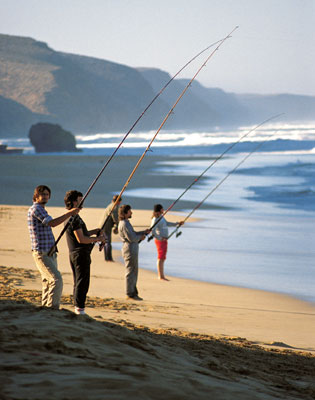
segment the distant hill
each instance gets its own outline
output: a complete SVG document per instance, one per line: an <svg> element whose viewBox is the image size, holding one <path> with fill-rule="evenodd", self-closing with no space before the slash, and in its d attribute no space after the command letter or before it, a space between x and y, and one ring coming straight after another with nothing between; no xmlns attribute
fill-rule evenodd
<svg viewBox="0 0 315 400"><path fill-rule="evenodd" d="M281 118L286 121L302 122L307 121L315 121L315 96L284 94L270 95L240 94L235 96L241 104L249 110L249 115L250 121L257 121L258 118L269 116L275 113L282 112L286 114Z"/></svg>
<svg viewBox="0 0 315 400"><path fill-rule="evenodd" d="M194 81L193 85L189 88L176 107L173 114L170 118L170 122L167 123L167 128L171 122L172 126L188 129L204 128L205 129L210 128L218 124L222 121L216 111L212 108L210 104L201 97L193 89L195 85L199 85L198 82ZM155 92L159 92L159 91L171 77L167 72L158 69L146 68L138 68L138 71L142 73L143 77L149 82ZM177 79L172 82L161 96L162 101L163 100L168 104L170 109L189 81Z"/></svg>
<svg viewBox="0 0 315 400"><path fill-rule="evenodd" d="M175 109L178 116L178 120L187 119L194 113L194 129L201 129L206 126L208 121L208 126L215 125L222 127L233 127L245 124L255 124L276 114L285 113L276 121L291 122L301 122L310 121L315 122L315 96L308 96L287 94L265 95L228 93L218 88L206 88L197 81L194 81L184 101L184 106L180 105ZM162 82L167 80L170 76L165 72L157 69L147 68L139 68L139 70L156 91L161 86ZM175 93L177 93L185 87L189 81L188 79L177 79L168 92L160 97L170 104L175 98ZM187 124L187 129L191 128Z"/></svg>
<svg viewBox="0 0 315 400"><path fill-rule="evenodd" d="M0 137L21 136L27 136L28 131L30 127L37 119L43 117L40 114L34 113L29 109L23 105L13 100L0 96Z"/></svg>
<svg viewBox="0 0 315 400"><path fill-rule="evenodd" d="M236 95L227 93L220 89L216 88L207 88L201 85L198 81L194 80L181 102L177 105L173 119L176 126L184 123L187 129L205 129L217 126L237 126L249 117L250 111L238 100ZM137 68L152 86L155 91L159 90L163 84L163 82L167 82L170 78L169 74L158 69L146 68ZM189 79L177 79L172 84L162 95L161 98L171 105L175 102L177 97L190 81Z"/></svg>
<svg viewBox="0 0 315 400"><path fill-rule="evenodd" d="M161 88L171 78L167 72L152 68L134 68L100 59L54 51L44 43L30 38L5 35L0 35L0 137L26 137L31 125L40 122L48 122L61 125L66 129L76 133L117 132L126 132ZM216 127L236 127L243 124L256 123L277 113L287 113L282 119L286 121L315 121L315 97L287 95L285 94L274 96L244 95L227 93L218 88L206 88L195 80L165 125L165 129L206 130ZM156 101L137 126L137 130L156 130L187 83L188 79L176 79Z"/></svg>
<svg viewBox="0 0 315 400"><path fill-rule="evenodd" d="M26 136L31 123L40 122L47 122L58 123L66 128L75 132L123 131L127 130L143 110L146 105L155 95L150 85L136 69L106 61L93 58L68 54L54 51L45 44L32 39L5 35L0 35L0 63L1 67L0 76L1 114L0 136L6 136L11 135ZM155 129L159 124L162 115L168 111L169 107L158 99L148 116L143 118L138 129Z"/></svg>

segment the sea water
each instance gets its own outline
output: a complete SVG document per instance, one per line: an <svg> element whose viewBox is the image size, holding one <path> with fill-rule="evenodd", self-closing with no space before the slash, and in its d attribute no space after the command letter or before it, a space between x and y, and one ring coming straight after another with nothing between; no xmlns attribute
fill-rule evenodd
<svg viewBox="0 0 315 400"><path fill-rule="evenodd" d="M170 238L168 254L165 266L166 275L171 275L205 281L259 289L289 294L310 301L315 301L315 228L315 182L314 175L309 176L309 167L315 168L315 154L305 153L291 154L260 153L247 160L247 165L224 180L230 172L246 155L240 153L224 160L209 172L209 179L187 192L185 198L199 203L214 188L218 187L206 201L210 205L225 207L227 209L196 210L193 216L199 218L198 222L188 223L179 230L183 233L177 238L175 234ZM156 198L157 194L170 201L163 206L167 208L181 193L181 189L145 188L127 191L129 196ZM207 168L206 161L192 159L183 163L173 162L175 174L190 174L194 177L196 172ZM156 252L153 241L141 243L140 263L143 268L156 270L155 260ZM166 171L162 162L159 173L166 173L171 163L167 162ZM178 217L179 221L192 210L184 210ZM274 198L270 195L274 192L278 193Z"/></svg>
<svg viewBox="0 0 315 400"><path fill-rule="evenodd" d="M216 283L266 290L289 294L315 303L315 173L315 124L303 125L288 125L270 124L260 128L232 149L212 166L203 179L197 182L184 196L182 200L190 200L195 206L215 188L214 192L205 202L207 209L200 207L192 215L199 220L185 225L179 230L183 233L178 237L174 235L170 238L165 270L167 276L175 276ZM161 132L152 146L153 154L169 156L169 160L158 163L154 169L143 171L154 179L155 175L191 176L193 182L212 162L212 157L217 157L252 127L244 127L236 131L190 132ZM83 155L110 155L124 135L102 133L95 135L76 135L77 143ZM177 197L181 195L185 188L143 187L135 189L129 188L124 192L128 197L145 198L159 202L162 197L164 209L168 208ZM151 138L154 132L131 133L118 155L141 155ZM156 249L153 241L143 241L140 246L140 267L156 271ZM8 139L2 141L10 146L23 147L26 154L35 154L27 139ZM253 153L235 172L230 173L256 146L266 141L258 151ZM180 211L178 220L182 219L190 212L192 208ZM122 244L116 243L113 247L120 249Z"/></svg>

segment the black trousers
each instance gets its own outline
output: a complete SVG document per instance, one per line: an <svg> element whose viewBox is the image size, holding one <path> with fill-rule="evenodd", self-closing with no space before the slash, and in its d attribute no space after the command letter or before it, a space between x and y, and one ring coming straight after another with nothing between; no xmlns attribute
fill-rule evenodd
<svg viewBox="0 0 315 400"><path fill-rule="evenodd" d="M72 269L74 282L73 292L74 302L74 306L81 308L85 308L85 304L86 298L88 292L90 281L90 269L91 259L90 252L85 250L79 250L81 251L70 252L70 264Z"/></svg>
<svg viewBox="0 0 315 400"><path fill-rule="evenodd" d="M112 254L111 236L111 231L109 232L105 232L105 237L104 254L104 259L107 261L113 261Z"/></svg>

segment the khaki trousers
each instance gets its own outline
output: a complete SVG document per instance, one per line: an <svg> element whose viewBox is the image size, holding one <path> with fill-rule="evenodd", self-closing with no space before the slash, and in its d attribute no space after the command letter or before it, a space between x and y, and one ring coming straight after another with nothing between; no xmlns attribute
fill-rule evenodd
<svg viewBox="0 0 315 400"><path fill-rule="evenodd" d="M125 278L126 276L126 292L127 296L131 297L135 297L138 293L137 287L138 271L138 251L139 247L138 243L130 243L124 242L122 250L122 254L124 259L126 271Z"/></svg>
<svg viewBox="0 0 315 400"><path fill-rule="evenodd" d="M33 251L32 253L37 267L41 275L42 283L42 306L44 306L59 309L63 286L63 282L61 274L57 267L57 256L55 252L53 256L48 256L46 252L41 252Z"/></svg>

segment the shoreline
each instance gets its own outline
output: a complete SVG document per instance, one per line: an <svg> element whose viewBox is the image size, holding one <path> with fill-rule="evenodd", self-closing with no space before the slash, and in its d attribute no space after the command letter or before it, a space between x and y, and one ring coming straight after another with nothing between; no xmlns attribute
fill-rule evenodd
<svg viewBox="0 0 315 400"><path fill-rule="evenodd" d="M308 220L295 211L286 211L268 202L255 202L247 199L247 185L252 178L239 174L235 174L215 194L208 204L203 206L193 215L201 218L200 222L190 225L179 240L171 240L166 267L166 273L184 278L242 287L248 287L288 294L300 299L315 302L315 296L313 291L315 272L312 260L315 255L313 248L313 219L307 216ZM0 202L4 204L30 205L35 185L45 182L52 190L52 198L47 205L63 207L63 198L66 190L77 189L84 193L87 187L106 160L106 156L82 156L46 155L44 156L15 156L1 159L4 173L0 179L3 187ZM167 208L171 203L205 166L204 158L194 156L185 163L182 157L174 154L164 157L151 152L143 161L123 196L123 202L137 209L152 210L154 204L158 202ZM104 207L110 202L112 195L119 192L133 164L139 159L135 156L117 156L112 161L85 202L86 207ZM212 187L220 177L222 170L229 170L234 164L234 158L232 154L217 164L209 176L205 177L173 207L172 211L188 213L205 193L205 187ZM154 244L145 242L141 244L140 266L148 270L156 270L153 264ZM265 177L261 180L257 174L257 184L264 184ZM196 259L200 268L194 268Z"/></svg>
<svg viewBox="0 0 315 400"><path fill-rule="evenodd" d="M131 310L121 312L109 311L106 307L86 308L91 317L101 316L106 319L118 320L123 317L127 322L156 329L173 329L200 334L217 335L221 337L241 337L264 346L311 352L315 354L315 340L312 334L315 328L315 306L311 303L286 295L277 293L172 277L168 283L157 280L157 273L141 268L141 249L139 261L140 267L138 285L140 294L144 301L133 305ZM26 213L29 206L20 206L0 205L0 254L2 266L27 270L37 275L37 279L22 279L21 286L28 290L41 290L41 283L31 253L26 221ZM92 298L114 301L125 305L125 290L124 268L119 250L115 250L116 263L105 263L101 252L94 248L92 253L91 282L88 296ZM62 238L59 245L58 263L64 282L64 295L72 294L72 274L69 266L67 245ZM100 218L100 208L84 208L80 214L90 229L96 228ZM137 231L137 226L145 226L150 219L151 211L134 209L132 223ZM56 217L65 210L58 207L47 207L48 212ZM59 233L59 227L53 229L56 238ZM170 214L168 219L179 218ZM66 309L73 310L70 304ZM114 235L115 242L120 240Z"/></svg>
<svg viewBox="0 0 315 400"><path fill-rule="evenodd" d="M189 282L194 282L203 284L207 284L224 288L233 288L243 290L255 291L265 293L272 295L277 295L287 297L297 301L303 302L315 308L315 302L304 299L303 298L286 293L268 290L239 285L233 285L211 281L202 280L191 278L180 277L175 275L172 275L166 272L166 274L169 278L183 280ZM134 214L136 212L136 220L141 222L140 224L134 223L134 216L131 221L135 230L143 229L150 226L143 221L148 221L152 214L151 210L136 209L132 208ZM17 207L25 209L27 211L30 205L16 205L0 204L0 232L2 227L1 220L3 211L3 208L13 209ZM120 260L114 262L117 263L124 267L124 262L121 255L121 251L113 248L112 251L114 258ZM52 207L47 206L47 211L52 210L55 214L53 215L61 215L65 209L61 207L52 206ZM150 269L141 267L141 249L139 255L139 270L143 271L154 276L158 274L155 272ZM178 220L178 216L182 212L178 211L168 213L168 220L174 222ZM97 207L85 208L83 210L93 210L94 224L96 220L95 214L102 215L101 208ZM119 236L112 234L112 243L121 243ZM60 227L53 228L55 239L59 235ZM199 221L201 219L192 217L187 222L187 223ZM84 219L88 227L92 219L85 216ZM65 253L68 254L67 246L63 246ZM98 254L98 249L92 251L92 255L96 251ZM156 258L152 261L156 264ZM3 249L0 248L0 254ZM61 243L57 245L60 247ZM81 211L80 215L82 215L82 211ZM145 214L145 220L143 217ZM36 270L35 264L34 269ZM142 216L140 216L141 212Z"/></svg>

